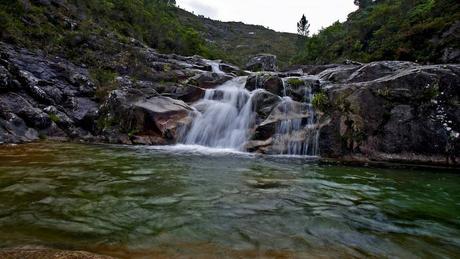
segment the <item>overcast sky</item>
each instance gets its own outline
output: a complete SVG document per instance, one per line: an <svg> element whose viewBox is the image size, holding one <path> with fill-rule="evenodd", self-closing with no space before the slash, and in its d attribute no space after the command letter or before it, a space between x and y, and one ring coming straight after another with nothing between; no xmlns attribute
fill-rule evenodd
<svg viewBox="0 0 460 259"><path fill-rule="evenodd" d="M261 25L277 31L296 33L296 24L300 19L304 13L311 24L310 30L312 33L316 32L322 27L327 27L337 20L344 21L349 13L357 9L352 0L176 0L178 6L189 11L209 17L213 19L224 21L241 21L245 23Z"/></svg>

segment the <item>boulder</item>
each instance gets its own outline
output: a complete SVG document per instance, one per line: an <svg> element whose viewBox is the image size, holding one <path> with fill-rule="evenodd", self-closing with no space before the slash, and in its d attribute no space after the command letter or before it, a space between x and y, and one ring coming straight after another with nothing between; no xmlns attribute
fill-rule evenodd
<svg viewBox="0 0 460 259"><path fill-rule="evenodd" d="M277 71L277 58L275 55L265 54L261 54L251 58L248 62L245 67L246 69L247 70L255 72L264 71Z"/></svg>
<svg viewBox="0 0 460 259"><path fill-rule="evenodd" d="M257 113L258 117L258 119L263 120L264 120L270 115L272 111L282 100L283 99L278 96L273 94L263 89L259 89L254 92L252 98L253 110Z"/></svg>
<svg viewBox="0 0 460 259"><path fill-rule="evenodd" d="M383 160L394 159L407 162L414 161L425 163L447 163L447 157L460 157L460 121L459 117L460 109L458 102L460 98L460 65L438 65L422 66L408 62L384 62L368 63L353 73L346 84L327 85L326 89L331 105L331 109L322 119L327 122L321 130L320 139L321 154L326 157L343 157L348 155L361 156L367 159Z"/></svg>
<svg viewBox="0 0 460 259"><path fill-rule="evenodd" d="M117 140L116 136L120 136L126 134L130 136L134 144L160 144L175 143L179 136L181 127L186 127L192 120L193 109L185 103L185 102L156 94L152 96L148 91L135 85L128 84L123 86L118 90L113 91L106 102L101 109L103 125L102 126L103 134ZM124 83L129 82L125 77ZM119 140L114 141L119 143Z"/></svg>
<svg viewBox="0 0 460 259"><path fill-rule="evenodd" d="M248 77L247 81L246 82L245 88L249 90L249 91L253 91L257 89L264 89L269 92L276 95L280 96L284 96L284 85L282 79L278 76L274 74L255 74L253 75Z"/></svg>
<svg viewBox="0 0 460 259"><path fill-rule="evenodd" d="M365 65L360 68L351 74L347 80L347 82L366 82L374 80L394 73L399 70L405 69L416 66L417 64L412 62L392 61L381 61L377 62L373 62Z"/></svg>
<svg viewBox="0 0 460 259"><path fill-rule="evenodd" d="M216 87L232 79L233 77L226 74L220 73L209 72L205 72L200 74L199 74L187 80L187 84L193 85L198 87L207 89Z"/></svg>

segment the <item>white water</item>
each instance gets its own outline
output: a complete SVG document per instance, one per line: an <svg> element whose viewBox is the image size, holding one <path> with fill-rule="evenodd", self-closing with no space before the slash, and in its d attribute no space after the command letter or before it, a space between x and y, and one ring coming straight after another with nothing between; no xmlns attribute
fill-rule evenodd
<svg viewBox="0 0 460 259"><path fill-rule="evenodd" d="M183 137L182 144L189 145L194 147L201 146L225 150L246 151L244 147L251 134L250 130L254 125L256 114L253 110L253 105L252 96L262 89L258 89L250 93L245 87L247 77L238 77L214 89L207 89L203 99L193 105L196 110L196 116L190 128ZM273 139L274 145L278 145L277 154L290 156L307 155L314 156L318 155L318 141L319 133L316 116L311 104L313 96L310 87L305 86L305 101L302 105L302 111L295 110L291 107L295 103L291 98L287 96L286 83L284 84L283 111L281 119L278 123ZM292 118L293 113L297 112L310 115L305 118ZM209 62L215 72L219 72L217 62ZM300 105L296 103L297 107Z"/></svg>
<svg viewBox="0 0 460 259"><path fill-rule="evenodd" d="M206 63L211 66L213 74L214 73L221 74L225 74L224 73L220 68L220 63L216 61L210 60L205 60Z"/></svg>
<svg viewBox="0 0 460 259"><path fill-rule="evenodd" d="M286 84L288 79L286 77L283 81L284 105L285 119L280 122L277 128L275 136L275 141L285 147L281 154L292 155L306 155L315 156L319 155L318 138L319 140L319 131L317 127L317 121L316 114L312 106L311 102L313 98L312 90L309 86L305 86L305 103L303 103L303 112L309 115L306 119L300 119L296 118L292 119L287 117L292 108L291 107L293 100L287 96Z"/></svg>
<svg viewBox="0 0 460 259"><path fill-rule="evenodd" d="M185 136L184 144L192 144L220 148L229 148L243 151L245 143L249 136L249 128L254 121L255 115L252 109L251 93L244 88L246 81L246 77L238 77L214 89L207 89L204 99L195 104L194 107L200 112L195 119L190 130Z"/></svg>

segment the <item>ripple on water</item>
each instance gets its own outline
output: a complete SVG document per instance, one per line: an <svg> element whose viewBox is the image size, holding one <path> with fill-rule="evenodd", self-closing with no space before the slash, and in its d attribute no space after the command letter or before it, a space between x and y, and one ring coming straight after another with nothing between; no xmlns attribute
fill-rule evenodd
<svg viewBox="0 0 460 259"><path fill-rule="evenodd" d="M435 257L454 258L460 250L460 192L460 180L458 175L444 174L440 177L427 172L328 166L318 165L307 159L250 155L224 150L212 150L199 147L128 147L119 146L40 143L0 149L0 243L11 245L37 244L96 251L126 258L147 256L157 254L166 257L183 257L191 254L199 257L282 257L287 258L322 257Z"/></svg>

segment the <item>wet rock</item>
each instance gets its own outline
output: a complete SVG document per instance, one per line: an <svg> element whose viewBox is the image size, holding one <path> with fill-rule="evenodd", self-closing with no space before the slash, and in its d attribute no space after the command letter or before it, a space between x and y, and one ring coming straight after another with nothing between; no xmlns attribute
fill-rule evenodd
<svg viewBox="0 0 460 259"><path fill-rule="evenodd" d="M255 72L264 71L277 71L277 64L276 66L277 59L275 55L266 54L262 54L253 57L249 60L245 67L246 69L247 70Z"/></svg>
<svg viewBox="0 0 460 259"><path fill-rule="evenodd" d="M281 96L285 95L284 94L284 87L282 79L278 76L274 74L260 74L258 73L248 77L245 87L247 89L250 91L254 91L256 89L264 89L269 92L276 95Z"/></svg>
<svg viewBox="0 0 460 259"><path fill-rule="evenodd" d="M253 110L257 113L259 118L263 120L265 120L272 111L282 100L283 99L278 96L273 94L263 89L260 89L253 93L252 102L253 100Z"/></svg>
<svg viewBox="0 0 460 259"><path fill-rule="evenodd" d="M290 77L285 79L286 95L290 97L294 100L300 102L311 102L310 95L320 90L321 85L320 80L316 77Z"/></svg>
<svg viewBox="0 0 460 259"><path fill-rule="evenodd" d="M31 259L36 258L40 258L73 259L113 259L113 257L95 254L87 252L81 251L70 251L51 249L46 248L42 247L33 247L27 246L29 247L23 247L3 249L0 250L0 258L29 258Z"/></svg>

